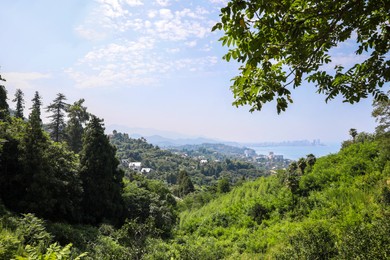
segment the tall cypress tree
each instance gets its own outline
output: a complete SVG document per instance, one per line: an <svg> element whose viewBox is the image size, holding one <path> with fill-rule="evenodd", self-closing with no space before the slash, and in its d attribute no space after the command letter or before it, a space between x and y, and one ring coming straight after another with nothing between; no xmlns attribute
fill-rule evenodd
<svg viewBox="0 0 390 260"><path fill-rule="evenodd" d="M84 211L84 222L92 224L97 224L103 221L108 221L114 224L118 224L121 219L123 210L122 193L123 185L122 180L123 176L123 172L117 169L119 162L115 156L116 149L109 143L108 137L104 134L103 121L95 116L92 117L85 130L83 142L83 147L80 158L81 168L80 175L84 192L82 204Z"/></svg>
<svg viewBox="0 0 390 260"><path fill-rule="evenodd" d="M49 130L51 130L50 135L53 140L57 142L65 140L65 113L68 107L68 103L65 103L66 98L62 93L58 93L56 99L46 108L48 112L52 112L52 115L50 115L51 121L49 125Z"/></svg>
<svg viewBox="0 0 390 260"><path fill-rule="evenodd" d="M34 97L31 101L32 101L32 106L30 109L31 111L29 117L29 121L31 125L37 128L41 128L42 127L41 112L41 104L42 106L41 96L40 96L38 91L36 91Z"/></svg>
<svg viewBox="0 0 390 260"><path fill-rule="evenodd" d="M42 99L38 92L39 91L36 91L33 99L32 100L32 106L30 109L31 111L29 117L29 122L31 134L31 138L35 138L36 142L45 140L44 139L44 135L42 130L41 109L42 102L41 99Z"/></svg>
<svg viewBox="0 0 390 260"><path fill-rule="evenodd" d="M68 115L69 119L66 128L66 132L67 140L68 144L72 151L76 153L80 153L82 146L82 137L84 130L83 125L89 118L89 114L87 111L87 107L83 106L84 100L83 98L78 101L74 102L74 104L69 106L68 111Z"/></svg>
<svg viewBox="0 0 390 260"><path fill-rule="evenodd" d="M19 89L17 89L15 95L14 99L11 101L16 102L16 112L15 117L23 119L24 117L23 113L24 107L24 97L23 99L24 93Z"/></svg>

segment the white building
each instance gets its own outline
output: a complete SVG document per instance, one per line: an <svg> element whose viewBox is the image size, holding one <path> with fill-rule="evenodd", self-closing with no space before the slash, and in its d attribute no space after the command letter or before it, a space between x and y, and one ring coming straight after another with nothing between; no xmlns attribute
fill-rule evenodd
<svg viewBox="0 0 390 260"><path fill-rule="evenodd" d="M142 163L140 162L130 162L128 165L129 168L136 171L141 171L142 165Z"/></svg>
<svg viewBox="0 0 390 260"><path fill-rule="evenodd" d="M142 168L141 170L141 174L142 173L146 174L152 172L152 169L150 168Z"/></svg>
<svg viewBox="0 0 390 260"><path fill-rule="evenodd" d="M200 160L200 164L206 164L209 162L205 159L201 159L203 160Z"/></svg>

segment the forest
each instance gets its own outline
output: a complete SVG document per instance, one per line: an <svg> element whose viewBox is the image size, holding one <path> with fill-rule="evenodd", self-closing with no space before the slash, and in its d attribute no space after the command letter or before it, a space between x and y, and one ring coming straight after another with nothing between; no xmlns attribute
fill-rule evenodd
<svg viewBox="0 0 390 260"><path fill-rule="evenodd" d="M221 44L227 48L223 60L238 62L238 72L231 82L234 106L247 106L251 112L262 110L266 104L273 103L279 115L292 105L296 88L308 84L325 97L325 102L338 98L345 102L353 104L372 96L373 102L372 115L378 123L374 133L367 133L351 128L349 139L344 141L339 152L318 158L311 154L292 162L286 168L270 171L234 157L222 156L216 152L223 149L234 155L238 151L225 147L184 147L181 152L165 150L148 143L144 138L134 139L127 134L114 131L111 135L105 132L104 120L88 111L83 98L70 103L62 92L47 106L43 107L43 98L37 90L33 97L25 97L21 89L9 94L0 74L0 260L113 259L317 259L390 259L390 94L388 90L390 78L390 52L389 2L382 0L317 1L295 0L269 1L217 0L208 2L224 4L217 23L214 17L207 21L210 31L222 31ZM93 64L89 65L101 75L89 83L108 83L117 68L122 67L112 84L131 82L124 74L138 73L169 74L163 67L176 67L171 73L181 77L182 70L176 70L186 59L165 62L166 56L157 56L150 66L129 70L138 58L160 52L152 46L167 35L157 30L134 42L129 37L135 31L119 31L140 26L142 19L128 20L123 26L105 27L108 23L132 16L136 6L143 6L142 1L97 1L110 16L95 12L87 24L95 20L108 31L113 31L126 45L109 44L116 54L108 57L110 71ZM72 41L47 48L45 34L68 31L53 22L53 31L46 31L39 27L31 27L30 45L12 36L14 31L19 33L23 26L13 27L8 25L9 20L25 20L25 25L38 23L29 15L35 10L28 10L27 18L4 7L6 14L24 19L10 19L5 15L4 43L11 42L4 50L22 43L20 49L9 55L24 62L33 59L26 53L34 52L41 66L29 68L33 71L56 65L49 63L73 54L62 52L61 45L86 46ZM201 16L209 13L208 8L198 8L196 14L185 8L163 27L161 22L145 20L145 24L190 35L196 33ZM155 1L146 18L157 17L156 4L160 5L160 16L173 17L168 1ZM175 38L174 44L183 41L188 52L208 35L202 30L198 38ZM85 58L78 59L77 65L99 57L106 52L104 48L94 46ZM84 75L78 66L61 65L61 70L76 76ZM179 50L169 42L164 42L164 53L172 55ZM101 36L78 25L70 34L80 33ZM178 22L178 17L185 15L198 20L194 23ZM30 80L51 77L45 74L28 73ZM204 63L213 63L215 56L198 63L206 70L213 70ZM138 48L145 50L135 57L124 55ZM191 67L191 78L182 78L181 84L196 78ZM32 106L25 110L25 98L31 99ZM46 13L40 23L51 24ZM142 165L147 171L138 170L130 165ZM350 64L337 53L343 52ZM77 16L78 7L69 16ZM122 3L126 2L128 9L122 9ZM40 58L52 55L50 61ZM113 64L120 59L127 63ZM29 67L19 63L21 70ZM82 77L78 84L89 78ZM145 98L144 103L154 102ZM153 63L162 59L165 63ZM211 93L200 93L205 97Z"/></svg>
<svg viewBox="0 0 390 260"><path fill-rule="evenodd" d="M373 115L379 124L375 133L359 133L355 128L350 131L351 139L344 141L339 153L317 158L311 155L290 164L288 168L268 176L249 163L228 159L204 165L192 158L186 158L147 143L145 139L133 139L122 133L105 134L103 120L88 112L83 99L67 105L65 95L59 94L46 109L50 123L43 125L41 115L42 98L36 91L28 117L24 113L24 94L20 89L15 92L12 108L8 103L6 87L0 86L0 259L386 259L390 257L390 159L390 118L388 101L375 101ZM156 170L148 175L141 174L120 163L124 159L140 162Z"/></svg>

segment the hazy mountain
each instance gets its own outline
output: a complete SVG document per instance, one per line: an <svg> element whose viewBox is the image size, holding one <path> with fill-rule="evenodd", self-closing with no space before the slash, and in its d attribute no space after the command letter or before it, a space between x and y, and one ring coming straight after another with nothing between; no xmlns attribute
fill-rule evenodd
<svg viewBox="0 0 390 260"><path fill-rule="evenodd" d="M237 146L241 146L237 143L224 141L205 137L193 136L186 135L174 132L147 128L142 128L130 127L119 125L110 125L106 127L106 132L110 133L114 130L124 133L128 133L130 137L135 138L139 138L143 137L150 143L162 147L179 146L188 144L193 145L207 143L211 143L213 144L220 143Z"/></svg>

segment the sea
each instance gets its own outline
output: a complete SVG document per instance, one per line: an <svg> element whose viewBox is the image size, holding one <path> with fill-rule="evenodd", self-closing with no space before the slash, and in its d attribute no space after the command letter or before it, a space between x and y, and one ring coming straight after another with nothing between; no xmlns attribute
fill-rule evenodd
<svg viewBox="0 0 390 260"><path fill-rule="evenodd" d="M294 146L254 146L248 147L256 151L257 155L269 155L270 152L272 152L276 155L283 155L284 159L297 160L303 156L305 158L309 154L314 154L317 158L323 156L335 153L339 151L341 147L341 143L324 143L326 144L316 145Z"/></svg>

